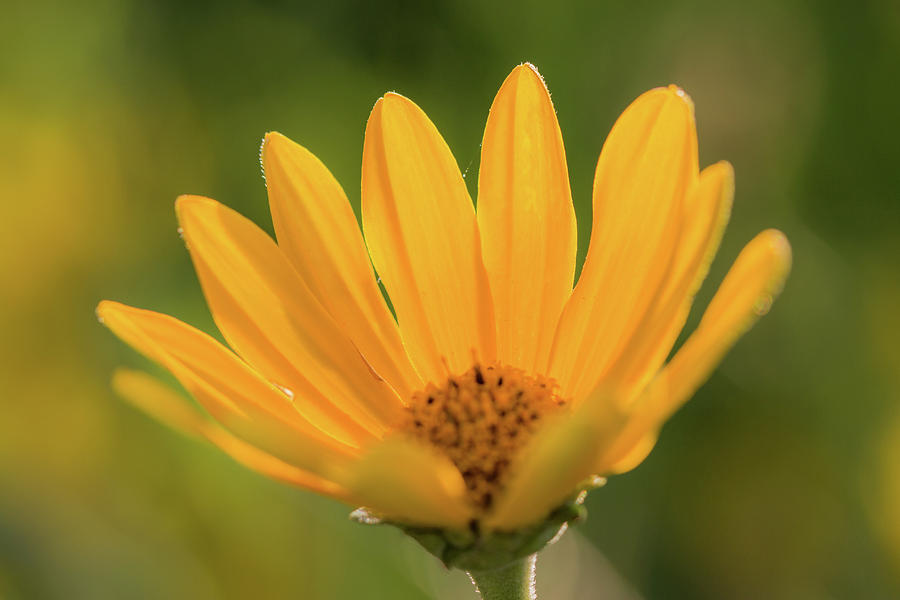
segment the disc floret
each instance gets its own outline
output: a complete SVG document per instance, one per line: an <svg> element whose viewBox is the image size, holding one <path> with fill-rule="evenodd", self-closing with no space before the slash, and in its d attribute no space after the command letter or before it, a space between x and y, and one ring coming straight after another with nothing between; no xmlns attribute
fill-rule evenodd
<svg viewBox="0 0 900 600"><path fill-rule="evenodd" d="M451 375L440 385L430 383L424 390L414 393L407 407L403 429L418 439L432 445L447 456L458 468L467 487L470 500L481 510L489 510L496 495L507 481L514 458L541 424L544 418L564 405L565 401L557 395L557 385L552 379L538 375L529 375L517 368L498 364L476 364L460 375Z"/></svg>

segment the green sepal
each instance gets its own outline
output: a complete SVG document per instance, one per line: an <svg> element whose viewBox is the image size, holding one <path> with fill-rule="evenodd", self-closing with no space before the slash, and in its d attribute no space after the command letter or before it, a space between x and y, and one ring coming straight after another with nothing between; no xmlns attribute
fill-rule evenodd
<svg viewBox="0 0 900 600"><path fill-rule="evenodd" d="M448 529L414 526L381 518L364 508L353 511L350 516L353 520L366 525L382 524L393 525L417 541L422 547L435 556L448 568L457 568L467 571L488 571L501 568L537 552L563 534L570 523L586 519L587 513L583 503L588 491L602 485L605 481L600 478L591 478L578 487L577 492L540 522L511 532L497 531L482 531L478 522L473 520L468 529Z"/></svg>

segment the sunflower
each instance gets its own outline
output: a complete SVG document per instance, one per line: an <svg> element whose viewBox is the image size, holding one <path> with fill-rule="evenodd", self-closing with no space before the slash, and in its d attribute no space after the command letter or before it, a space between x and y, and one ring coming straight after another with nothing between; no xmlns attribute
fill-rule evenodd
<svg viewBox="0 0 900 600"><path fill-rule="evenodd" d="M548 90L534 66L524 64L511 71L491 106L483 139L476 211L452 153L426 114L408 98L390 92L376 102L366 126L362 170L362 230L340 185L315 155L276 132L265 135L261 153L277 243L249 220L212 199L184 195L175 203L179 224L215 322L230 347L169 316L108 301L98 305L99 318L121 339L171 372L205 412L150 375L125 369L116 373L113 385L123 396L177 429L205 438L248 467L275 478L368 509L374 516L420 530L512 533L542 522L592 478L628 471L648 456L662 424L694 393L741 334L767 309L790 269L790 247L780 231L763 231L742 250L694 331L667 362L728 221L733 193L733 168L724 161L699 171L693 104L677 86L649 90L634 101L617 120L602 149L594 179L592 235L582 271L575 285L576 225L563 142Z"/></svg>

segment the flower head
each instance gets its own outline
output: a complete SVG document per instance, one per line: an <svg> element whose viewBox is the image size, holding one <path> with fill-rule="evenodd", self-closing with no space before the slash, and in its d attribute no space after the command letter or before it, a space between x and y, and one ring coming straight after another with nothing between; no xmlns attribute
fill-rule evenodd
<svg viewBox="0 0 900 600"><path fill-rule="evenodd" d="M265 136L262 155L277 243L250 221L212 199L179 197L175 210L213 317L231 349L171 316L102 301L98 316L122 339L169 370L206 411L206 416L150 375L120 370L113 382L121 394L173 426L209 440L243 464L275 478L331 496L411 527L516 532L545 520L592 476L618 473L636 466L649 452L664 421L695 392L733 343L771 303L790 267L790 247L782 234L771 229L760 234L743 249L693 333L666 364L728 219L733 191L733 168L723 161L699 171L693 104L674 86L651 90L634 101L617 121L601 151L594 182L592 235L583 271L574 287L576 227L562 138L548 91L536 70L528 64L514 68L493 101L483 139L476 212L455 160L434 125L412 101L393 93L378 100L367 123L362 168L362 234L344 192L323 164L307 150L275 132ZM379 291L372 264L383 282L397 319Z"/></svg>

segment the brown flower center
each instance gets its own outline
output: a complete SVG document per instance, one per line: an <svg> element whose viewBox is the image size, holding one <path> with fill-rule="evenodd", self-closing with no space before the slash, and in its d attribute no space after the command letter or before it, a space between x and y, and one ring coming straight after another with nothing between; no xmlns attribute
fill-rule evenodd
<svg viewBox="0 0 900 600"><path fill-rule="evenodd" d="M402 428L418 439L429 443L448 456L460 471L468 489L471 500L482 509L489 508L496 493L507 481L511 461L540 425L543 417L557 409L566 402L555 394L556 383L551 379L541 376L530 376L520 369L496 364L485 366L477 364L463 374L450 376L441 387L431 383L424 390L413 394Z"/></svg>

